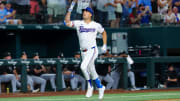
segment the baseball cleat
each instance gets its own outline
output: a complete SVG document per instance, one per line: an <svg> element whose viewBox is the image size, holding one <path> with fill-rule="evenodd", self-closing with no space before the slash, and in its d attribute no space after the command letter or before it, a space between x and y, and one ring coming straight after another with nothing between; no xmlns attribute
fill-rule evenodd
<svg viewBox="0 0 180 101"><path fill-rule="evenodd" d="M34 90L32 90L32 93L36 93L40 91L39 87L38 89Z"/></svg>
<svg viewBox="0 0 180 101"><path fill-rule="evenodd" d="M99 98L100 100L103 99L104 95L105 87L104 86L101 88L99 88Z"/></svg>
<svg viewBox="0 0 180 101"><path fill-rule="evenodd" d="M86 96L87 98L92 97L94 89L93 87L89 88L88 87L86 94Z"/></svg>

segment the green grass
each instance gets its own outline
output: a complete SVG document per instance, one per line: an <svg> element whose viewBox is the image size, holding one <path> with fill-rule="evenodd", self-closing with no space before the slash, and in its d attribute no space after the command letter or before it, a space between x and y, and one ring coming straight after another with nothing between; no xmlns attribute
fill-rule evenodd
<svg viewBox="0 0 180 101"><path fill-rule="evenodd" d="M103 100L104 101L142 101L151 100L168 99L180 99L180 91L175 91L171 92L159 92L143 93L137 93L121 94L105 94L105 96ZM72 96L54 96L38 97L34 97L18 98L0 98L0 101L98 101L98 95L94 95L93 97L89 98L88 99L83 96L85 95L74 95Z"/></svg>

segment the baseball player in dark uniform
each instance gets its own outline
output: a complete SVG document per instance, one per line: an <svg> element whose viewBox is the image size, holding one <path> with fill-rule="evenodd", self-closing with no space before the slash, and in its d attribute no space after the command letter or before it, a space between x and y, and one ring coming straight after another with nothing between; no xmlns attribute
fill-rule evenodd
<svg viewBox="0 0 180 101"><path fill-rule="evenodd" d="M45 92L46 82L46 80L40 77L45 71L46 71L44 66L40 65L32 65L34 66L30 66L29 70L30 69L29 75L30 73L30 76L32 79L34 83L39 84L41 85L40 92ZM35 53L33 57L33 59L38 60L39 60L39 56L38 53Z"/></svg>
<svg viewBox="0 0 180 101"><path fill-rule="evenodd" d="M11 82L12 87L12 91L13 93L18 92L20 91L18 90L17 89L17 83L19 87L21 85L18 81L19 78L16 71L14 66L1 66L0 69L0 82L1 80L0 85L1 87L1 83L6 82ZM6 52L4 55L4 59L7 60L11 60L12 59L11 54L10 52ZM0 91L1 93L1 88Z"/></svg>
<svg viewBox="0 0 180 101"><path fill-rule="evenodd" d="M26 66L27 70L27 75L28 73L27 78L28 89L33 93L35 93L39 91L39 89L36 89L35 91L34 87L34 83L31 77L30 75L29 77L29 66ZM22 66L18 66L17 65L16 70L18 74L18 77L21 78L21 72ZM22 52L21 57L22 60L27 60L28 58L26 52ZM20 79L19 78L19 80L20 80Z"/></svg>
<svg viewBox="0 0 180 101"><path fill-rule="evenodd" d="M165 84L165 87L177 87L178 78L178 74L174 68L174 67L171 63L168 67L167 76Z"/></svg>

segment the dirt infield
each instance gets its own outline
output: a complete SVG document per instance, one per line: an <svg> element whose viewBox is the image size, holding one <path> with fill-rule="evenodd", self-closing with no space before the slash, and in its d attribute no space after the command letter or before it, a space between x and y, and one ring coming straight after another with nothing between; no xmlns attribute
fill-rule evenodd
<svg viewBox="0 0 180 101"><path fill-rule="evenodd" d="M85 91L61 91L59 92L53 92L37 93L13 93L15 94L11 93L8 94L4 93L0 94L0 98L4 98L17 97L32 97L47 96L57 96L72 95L84 95L85 93ZM158 89L144 90L132 91L119 89L117 90L113 90L105 91L106 94L111 94L126 93L136 93L151 92L161 92L176 91L180 91L180 88L176 89ZM167 101L165 100L150 100L153 101ZM166 100L169 101L175 101L173 100ZM99 92L95 91L96 94Z"/></svg>
<svg viewBox="0 0 180 101"><path fill-rule="evenodd" d="M147 100L150 101L180 101L180 99L167 99L165 100Z"/></svg>

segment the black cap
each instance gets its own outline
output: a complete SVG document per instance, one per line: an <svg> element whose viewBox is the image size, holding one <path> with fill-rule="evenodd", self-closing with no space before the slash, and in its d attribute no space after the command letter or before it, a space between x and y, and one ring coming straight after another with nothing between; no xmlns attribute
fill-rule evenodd
<svg viewBox="0 0 180 101"><path fill-rule="evenodd" d="M33 55L33 57L38 56L39 56L39 53L37 52L36 51Z"/></svg>
<svg viewBox="0 0 180 101"><path fill-rule="evenodd" d="M75 54L76 55L80 55L81 54L80 51L76 51Z"/></svg>
<svg viewBox="0 0 180 101"><path fill-rule="evenodd" d="M171 63L169 65L168 63L168 68L173 67L175 66Z"/></svg>
<svg viewBox="0 0 180 101"><path fill-rule="evenodd" d="M5 52L3 55L3 57L11 56L11 53L9 52Z"/></svg>
<svg viewBox="0 0 180 101"><path fill-rule="evenodd" d="M21 56L26 55L27 55L25 51L24 50L21 54Z"/></svg>
<svg viewBox="0 0 180 101"><path fill-rule="evenodd" d="M64 57L64 56L63 52L59 52L58 55L58 57Z"/></svg>

